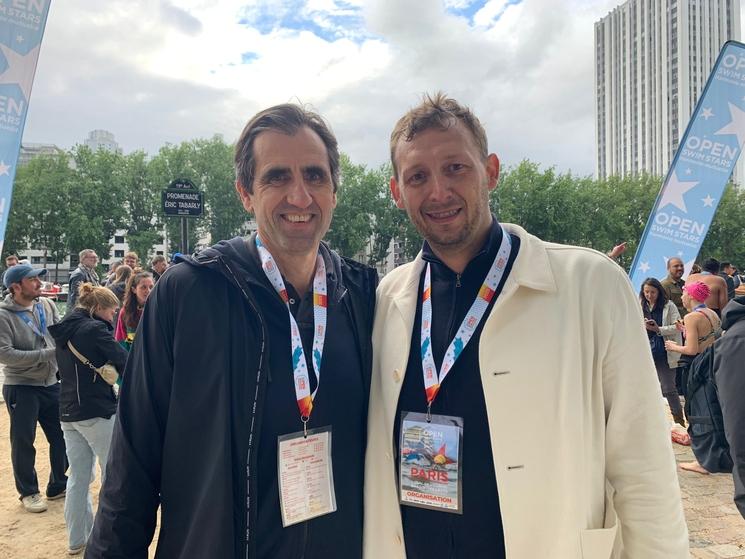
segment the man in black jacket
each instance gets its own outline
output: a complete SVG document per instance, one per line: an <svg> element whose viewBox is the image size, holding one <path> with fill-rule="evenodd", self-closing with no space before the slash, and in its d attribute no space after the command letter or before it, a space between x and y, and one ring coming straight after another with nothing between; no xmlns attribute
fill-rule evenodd
<svg viewBox="0 0 745 559"><path fill-rule="evenodd" d="M79 286L84 283L90 283L96 286L100 285L99 277L95 269L98 261L98 256L94 250L90 249L84 249L79 254L79 265L71 274L69 280L69 288L66 314L73 312L77 302Z"/></svg>
<svg viewBox="0 0 745 559"><path fill-rule="evenodd" d="M733 474L735 486L735 504L745 519L745 403L742 398L745 393L745 314L745 295L731 300L724 309L722 315L722 324L725 334L716 342L714 356L714 376L724 421L725 434L730 447L730 452L734 463Z"/></svg>
<svg viewBox="0 0 745 559"><path fill-rule="evenodd" d="M360 558L362 553L362 490L371 353L370 335L377 277L373 270L341 258L321 242L336 204L339 156L335 138L320 116L294 105L280 105L261 112L249 121L236 146L236 188L245 208L255 215L259 231L250 237L221 242L193 257L183 257L157 284L147 303L125 373L107 473L93 532L86 551L86 558L146 558L155 527L157 506L161 505L161 527L156 554L163 558Z"/></svg>

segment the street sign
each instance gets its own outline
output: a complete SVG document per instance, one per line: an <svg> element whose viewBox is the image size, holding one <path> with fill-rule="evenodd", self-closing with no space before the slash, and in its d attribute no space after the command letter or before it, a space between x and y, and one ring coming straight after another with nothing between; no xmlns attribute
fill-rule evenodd
<svg viewBox="0 0 745 559"><path fill-rule="evenodd" d="M197 190L194 184L189 179L175 179L166 190L162 191L162 206L164 214L168 216L191 217L201 217L203 214L203 193Z"/></svg>

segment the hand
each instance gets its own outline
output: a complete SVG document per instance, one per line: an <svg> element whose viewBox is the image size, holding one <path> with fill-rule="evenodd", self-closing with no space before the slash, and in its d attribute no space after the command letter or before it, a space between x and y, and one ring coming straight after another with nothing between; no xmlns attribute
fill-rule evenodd
<svg viewBox="0 0 745 559"><path fill-rule="evenodd" d="M676 351L677 344L669 340L668 340L664 342L665 348L668 351Z"/></svg>
<svg viewBox="0 0 745 559"><path fill-rule="evenodd" d="M645 326L647 330L655 332L659 332L659 327L656 322L652 319L648 319L646 320L645 321Z"/></svg>
<svg viewBox="0 0 745 559"><path fill-rule="evenodd" d="M615 246L608 254L609 257L615 260L622 254L626 251L627 245L626 241Z"/></svg>
<svg viewBox="0 0 745 559"><path fill-rule="evenodd" d="M682 319L678 319L677 321L676 319L675 325L678 331L683 332L685 331L684 323Z"/></svg>

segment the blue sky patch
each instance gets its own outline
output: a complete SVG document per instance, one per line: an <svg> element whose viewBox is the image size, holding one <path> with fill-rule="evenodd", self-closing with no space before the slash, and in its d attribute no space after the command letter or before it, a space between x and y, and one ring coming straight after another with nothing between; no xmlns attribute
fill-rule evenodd
<svg viewBox="0 0 745 559"><path fill-rule="evenodd" d="M241 54L241 60L243 64L249 64L258 58L258 54L254 52L245 52Z"/></svg>
<svg viewBox="0 0 745 559"><path fill-rule="evenodd" d="M370 35L365 28L361 9L342 0L335 0L333 10L328 11L308 10L305 0L289 0L278 5L274 2L262 1L255 5L245 7L239 20L239 24L253 28L263 34L268 34L276 30L287 30L295 32L309 32L328 42L332 42L345 37L359 44Z"/></svg>
<svg viewBox="0 0 745 559"><path fill-rule="evenodd" d="M452 14L467 19L473 26L475 14L487 4L487 0L466 0L461 4L466 4L462 7L453 7L447 8L447 11ZM522 0L508 0L502 10L496 16L493 21L498 21L507 8L512 5L516 5L522 3Z"/></svg>

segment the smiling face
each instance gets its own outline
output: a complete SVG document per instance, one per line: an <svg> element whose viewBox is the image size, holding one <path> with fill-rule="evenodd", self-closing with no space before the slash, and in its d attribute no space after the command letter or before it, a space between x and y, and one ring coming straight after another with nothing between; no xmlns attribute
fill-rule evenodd
<svg viewBox="0 0 745 559"><path fill-rule="evenodd" d="M674 257L669 259L667 267L671 278L676 281L680 280L683 275L684 271L684 266L683 262L680 258Z"/></svg>
<svg viewBox="0 0 745 559"><path fill-rule="evenodd" d="M400 140L395 150L397 175L391 179L391 192L398 207L406 210L417 229L436 251L453 252L464 251L476 253L491 224L491 216L488 201L488 192L496 187L499 171L499 161L493 153L484 160L475 144L472 135L460 122L455 122L448 129L432 128L420 132L410 141Z"/></svg>
<svg viewBox="0 0 745 559"><path fill-rule="evenodd" d="M320 137L308 127L301 127L293 136L274 130L262 131L254 141L255 176L250 194L239 182L236 187L245 208L255 216L261 240L273 255L306 255L317 252L319 243L329 228L336 202L327 149Z"/></svg>

